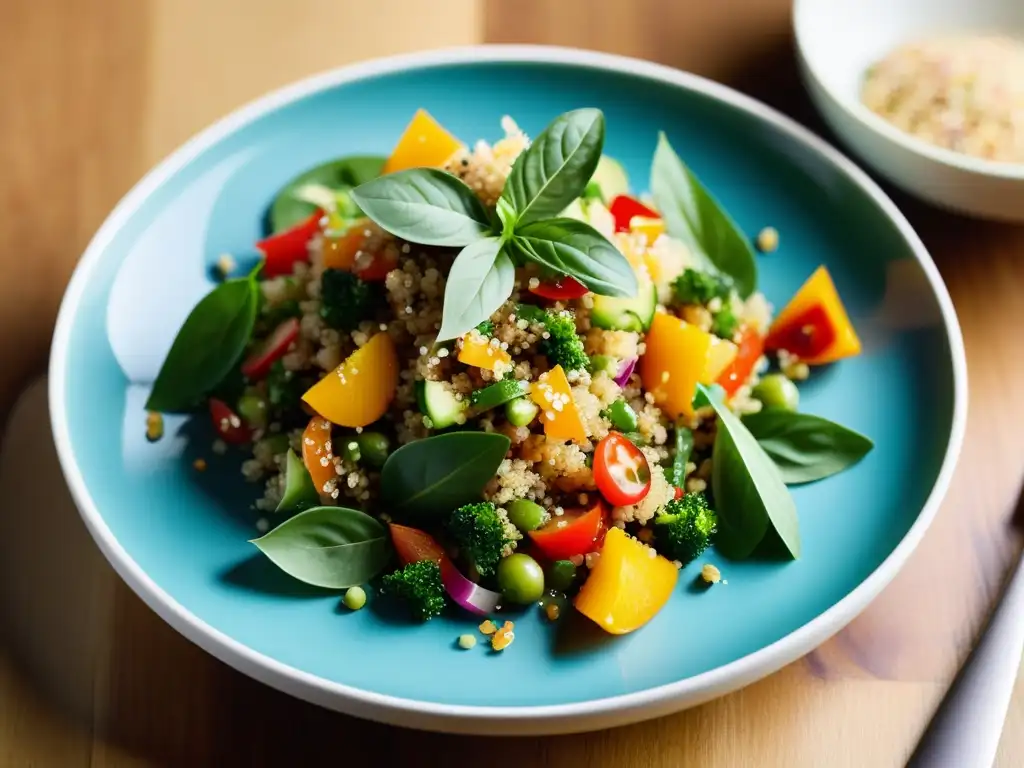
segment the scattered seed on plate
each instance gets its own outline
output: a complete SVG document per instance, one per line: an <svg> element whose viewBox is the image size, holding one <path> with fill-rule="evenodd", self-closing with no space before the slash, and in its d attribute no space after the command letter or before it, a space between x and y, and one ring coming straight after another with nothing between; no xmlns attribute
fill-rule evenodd
<svg viewBox="0 0 1024 768"><path fill-rule="evenodd" d="M491 635L495 634L498 630L497 626L490 620L486 620L480 624L478 628L481 633L485 635Z"/></svg>
<svg viewBox="0 0 1024 768"><path fill-rule="evenodd" d="M468 633L461 635L458 639L458 644L461 649L468 650L474 648L477 643L476 637Z"/></svg>
<svg viewBox="0 0 1024 768"><path fill-rule="evenodd" d="M777 249L779 242L779 236L777 230L772 227L766 227L761 230L757 236L756 241L757 248L763 253L770 253Z"/></svg>
<svg viewBox="0 0 1024 768"><path fill-rule="evenodd" d="M493 651L502 651L506 648L511 645L515 638L514 629L514 624L510 621L506 621L503 626L492 635L491 642Z"/></svg>
<svg viewBox="0 0 1024 768"><path fill-rule="evenodd" d="M153 411L148 411L146 418L146 437L150 442L154 442L162 438L164 431L164 421L161 413Z"/></svg>
<svg viewBox="0 0 1024 768"><path fill-rule="evenodd" d="M721 572L717 567L711 564L705 564L701 571L701 576L704 581L709 584L713 584L718 583L721 579Z"/></svg>
<svg viewBox="0 0 1024 768"><path fill-rule="evenodd" d="M193 466L196 471L202 472L207 469L207 464L206 460L200 457L201 458L196 458L193 462Z"/></svg>
<svg viewBox="0 0 1024 768"><path fill-rule="evenodd" d="M343 600L346 607L355 612L365 606L367 597L364 589L359 586L353 586L348 589L345 594Z"/></svg>

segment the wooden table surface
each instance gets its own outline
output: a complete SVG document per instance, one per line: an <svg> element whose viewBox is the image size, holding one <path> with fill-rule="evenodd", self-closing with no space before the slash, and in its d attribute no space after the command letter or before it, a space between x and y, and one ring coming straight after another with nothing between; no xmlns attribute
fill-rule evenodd
<svg viewBox="0 0 1024 768"><path fill-rule="evenodd" d="M56 474L41 386L27 393L8 425L0 471L4 505L0 519L0 766L68 767L368 764L422 765L757 766L902 766L992 605L1021 541L1008 524L1017 504L1024 462L1020 330L1024 325L1024 229L965 220L894 195L930 248L951 290L966 336L971 392L966 446L946 504L904 572L858 620L811 655L748 689L679 715L608 732L547 739L492 740L417 733L346 718L288 698L233 672L171 631L118 581L90 543ZM0 413L6 414L25 383L43 370L53 318L70 271L88 239L115 202L143 172L199 128L268 89L316 71L374 55L481 41L554 43L601 49L657 60L737 86L822 131L795 77L787 0L686 1L485 0L290 0L3 0L0 4L0 287ZM999 756L999 766L1024 766L1024 686L1018 686Z"/></svg>

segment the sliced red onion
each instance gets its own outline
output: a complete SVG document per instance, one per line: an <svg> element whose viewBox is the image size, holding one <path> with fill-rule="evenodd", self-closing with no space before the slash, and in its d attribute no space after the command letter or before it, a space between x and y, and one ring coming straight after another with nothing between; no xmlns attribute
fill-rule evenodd
<svg viewBox="0 0 1024 768"><path fill-rule="evenodd" d="M624 388L633 373L638 358L634 357L625 361L621 365L618 373L614 378L615 383Z"/></svg>
<svg viewBox="0 0 1024 768"><path fill-rule="evenodd" d="M460 573L455 566L449 562L441 564L442 582L449 596L461 607L475 614L483 616L493 614L501 602L501 595L497 593L479 586Z"/></svg>

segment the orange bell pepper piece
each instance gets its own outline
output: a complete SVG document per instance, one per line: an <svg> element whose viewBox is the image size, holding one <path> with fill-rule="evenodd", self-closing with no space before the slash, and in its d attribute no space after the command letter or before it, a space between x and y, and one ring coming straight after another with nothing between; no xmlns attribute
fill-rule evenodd
<svg viewBox="0 0 1024 768"><path fill-rule="evenodd" d="M682 415L689 417L693 416L692 400L696 392L697 383L702 380L711 346L711 335L697 327L667 313L656 313L645 340L646 350L640 361L640 374L644 389L652 394L656 404L674 420Z"/></svg>
<svg viewBox="0 0 1024 768"><path fill-rule="evenodd" d="M546 436L558 440L572 440L581 444L586 442L587 436L582 420L573 398L570 385L561 365L556 366L540 376L530 389L530 399L540 407L540 417Z"/></svg>
<svg viewBox="0 0 1024 768"><path fill-rule="evenodd" d="M323 240L323 254L324 266L328 268L351 271L355 263L356 256L366 240L364 220L360 220L352 223L350 227L342 233L338 235L325 236Z"/></svg>
<svg viewBox="0 0 1024 768"><path fill-rule="evenodd" d="M333 456L331 440L331 423L320 416L313 416L307 425L302 436L302 454L303 462L309 474L318 493L322 496L329 496L330 488L327 484L338 477L332 460Z"/></svg>
<svg viewBox="0 0 1024 768"><path fill-rule="evenodd" d="M639 628L652 619L668 601L678 580L678 569L662 555L651 557L653 550L613 526L606 535L599 559L591 568L589 575L574 602L576 609L610 634L626 634Z"/></svg>
<svg viewBox="0 0 1024 768"><path fill-rule="evenodd" d="M737 357L738 349L736 343L713 336L712 335L705 367L701 377L701 383L708 384L715 382Z"/></svg>
<svg viewBox="0 0 1024 768"><path fill-rule="evenodd" d="M328 373L305 393L302 399L319 414L333 423L348 427L361 427L369 425L383 416L395 395L398 381L398 360L393 342L387 333L381 332L373 336L365 345L354 352L334 370Z"/></svg>
<svg viewBox="0 0 1024 768"><path fill-rule="evenodd" d="M784 349L797 355L800 360L810 365L823 364L858 355L861 351L861 344L826 267L820 266L803 285L776 318L765 341L765 348L771 350Z"/></svg>
<svg viewBox="0 0 1024 768"><path fill-rule="evenodd" d="M381 173L386 174L412 168L431 167L442 167L463 144L447 131L425 110L419 109L414 115L385 164Z"/></svg>
<svg viewBox="0 0 1024 768"><path fill-rule="evenodd" d="M759 334L756 329L750 326L745 326L739 330L740 338L736 355L731 363L719 374L716 381L723 389L727 398L732 397L749 378L755 366L762 356L764 349L764 339Z"/></svg>
<svg viewBox="0 0 1024 768"><path fill-rule="evenodd" d="M504 350L491 344L489 339L474 331L462 336L461 345L457 359L464 364L500 373L508 369L511 365L511 356Z"/></svg>

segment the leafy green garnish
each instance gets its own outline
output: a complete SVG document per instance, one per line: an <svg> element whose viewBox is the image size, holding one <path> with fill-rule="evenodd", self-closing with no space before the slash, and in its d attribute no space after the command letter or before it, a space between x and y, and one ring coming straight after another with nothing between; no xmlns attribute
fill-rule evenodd
<svg viewBox="0 0 1024 768"><path fill-rule="evenodd" d="M792 556L797 558L800 553L800 536L795 504L777 467L740 419L702 384L698 388L707 398L718 416L718 427L713 452L712 486L715 504L719 519L717 546L725 556L740 559L749 556L764 537L771 525Z"/></svg>
<svg viewBox="0 0 1024 768"><path fill-rule="evenodd" d="M743 422L760 445L777 466L785 483L792 484L812 482L838 473L860 461L874 446L873 441L861 434L821 417L781 410L766 410L743 417Z"/></svg>
<svg viewBox="0 0 1024 768"><path fill-rule="evenodd" d="M492 224L480 200L468 186L455 176L437 169L422 168L401 171L383 176L360 186L353 191L353 198L366 214L394 235L414 243L439 246L466 246L492 234Z"/></svg>
<svg viewBox="0 0 1024 768"><path fill-rule="evenodd" d="M403 446L390 455L382 470L380 483L383 507L395 518L422 518L438 517L466 504L480 500L483 488L494 476L511 444L509 438L501 434L465 431L448 433L414 441Z"/></svg>
<svg viewBox="0 0 1024 768"><path fill-rule="evenodd" d="M448 275L443 302L442 325L436 340L440 342L455 338L485 321L511 295L515 279L515 268L507 254L503 253L499 239L492 237L469 245L458 254Z"/></svg>
<svg viewBox="0 0 1024 768"><path fill-rule="evenodd" d="M342 193L379 176L386 158L381 156L354 156L335 160L319 165L304 172L287 183L274 199L268 214L269 229L271 234L287 230L311 216L319 206L309 200L303 191L316 184L336 193ZM339 211L347 215L358 215L358 210Z"/></svg>
<svg viewBox="0 0 1024 768"><path fill-rule="evenodd" d="M316 504L319 499L319 496L310 475L303 462L290 448L286 453L285 476L285 490L275 511L282 512L291 512L300 511Z"/></svg>
<svg viewBox="0 0 1024 768"><path fill-rule="evenodd" d="M731 278L741 297L746 298L757 288L757 271L754 253L750 243L736 224L673 150L665 134L661 133L652 166L651 177L651 191L657 208L664 220L669 234L681 240L708 262L708 266Z"/></svg>
<svg viewBox="0 0 1024 768"><path fill-rule="evenodd" d="M255 272L248 277L228 280L218 285L195 306L180 329L161 367L145 406L147 410L169 413L189 411L201 405L205 397L229 375L241 358L250 340L255 325L259 300L259 289Z"/></svg>
<svg viewBox="0 0 1024 768"><path fill-rule="evenodd" d="M343 507L319 506L308 509L289 519L265 535L252 541L268 558L289 575L308 584L333 589L340 589L363 584L378 574L388 562L390 552L389 539L385 528L378 520L360 511Z"/></svg>

